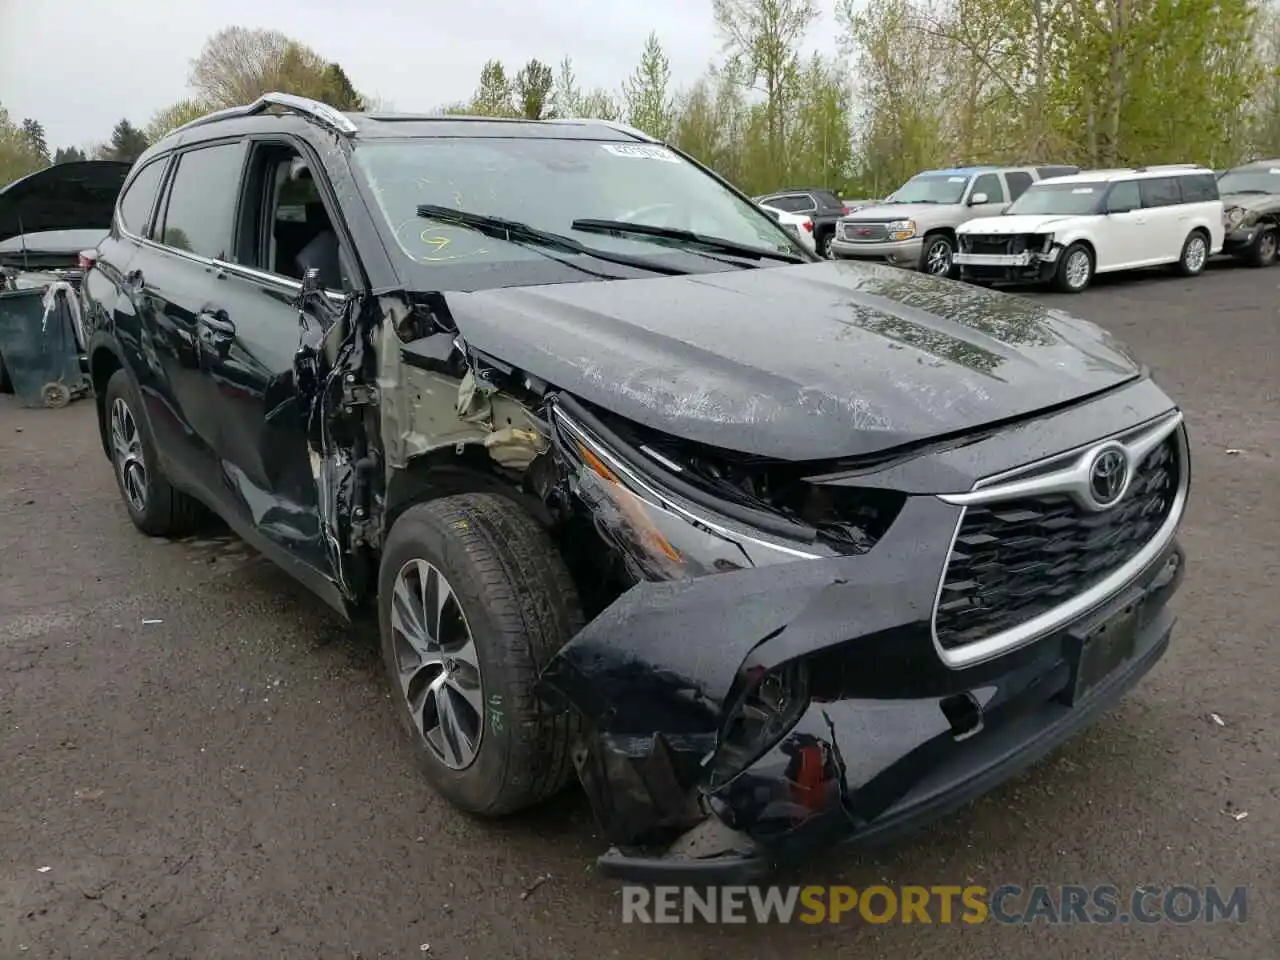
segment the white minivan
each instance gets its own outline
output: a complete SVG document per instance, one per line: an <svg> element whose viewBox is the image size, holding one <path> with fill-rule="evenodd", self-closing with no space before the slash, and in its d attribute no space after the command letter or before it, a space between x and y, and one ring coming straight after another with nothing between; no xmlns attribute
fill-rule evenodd
<svg viewBox="0 0 1280 960"><path fill-rule="evenodd" d="M1050 282L1061 291L1075 293L1088 288L1094 274L1171 264L1184 276L1199 275L1211 255L1221 252L1224 241L1223 207L1213 170L1188 164L1077 173L1033 184L1001 216L970 221L957 228L958 251L954 258L963 279L974 281Z"/></svg>

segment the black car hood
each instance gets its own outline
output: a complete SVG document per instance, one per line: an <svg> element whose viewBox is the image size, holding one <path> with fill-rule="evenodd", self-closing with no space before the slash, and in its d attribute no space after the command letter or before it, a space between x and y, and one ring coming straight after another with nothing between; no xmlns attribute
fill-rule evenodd
<svg viewBox="0 0 1280 960"><path fill-rule="evenodd" d="M458 330L470 346L549 382L611 412L673 436L723 449L789 460L815 460L863 455L1027 415L1102 391L1142 374L1137 362L1108 333L1091 324L1019 297L882 266L839 261L674 277L520 287L447 295Z"/></svg>
<svg viewBox="0 0 1280 960"><path fill-rule="evenodd" d="M72 162L51 166L15 181L0 189L0 241L23 234L65 230L94 229L108 230L111 225L115 202L131 166L130 162L101 160Z"/></svg>
<svg viewBox="0 0 1280 960"><path fill-rule="evenodd" d="M1280 208L1280 194L1267 194L1245 193L1243 194L1225 194L1221 198L1225 208L1239 207L1247 211L1258 212L1266 212Z"/></svg>

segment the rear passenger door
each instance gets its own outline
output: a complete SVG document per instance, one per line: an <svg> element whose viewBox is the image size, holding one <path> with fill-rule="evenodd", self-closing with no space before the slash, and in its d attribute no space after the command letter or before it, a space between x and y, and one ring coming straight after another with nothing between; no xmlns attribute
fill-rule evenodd
<svg viewBox="0 0 1280 960"><path fill-rule="evenodd" d="M1143 178L1138 181L1145 217L1143 236L1144 245L1149 252L1142 260L1149 263L1175 262L1179 259L1184 242L1189 231L1189 213L1183 205L1178 180L1174 177Z"/></svg>
<svg viewBox="0 0 1280 960"><path fill-rule="evenodd" d="M219 389L208 373L204 355L211 340L217 340L227 322L222 294L225 271L217 264L232 248L245 150L241 141L196 145L177 154L157 216L151 244L131 264L143 295L142 324L152 348L154 389L146 399L150 422L173 481L202 497L225 517L231 504L216 452L221 428Z"/></svg>

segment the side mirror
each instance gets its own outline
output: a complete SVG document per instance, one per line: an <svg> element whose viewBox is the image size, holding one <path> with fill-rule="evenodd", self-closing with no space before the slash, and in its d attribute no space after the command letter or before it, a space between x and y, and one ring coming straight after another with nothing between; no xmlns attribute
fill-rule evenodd
<svg viewBox="0 0 1280 960"><path fill-rule="evenodd" d="M988 201L988 194L981 192L971 195L969 201L969 205L977 205L986 204Z"/></svg>

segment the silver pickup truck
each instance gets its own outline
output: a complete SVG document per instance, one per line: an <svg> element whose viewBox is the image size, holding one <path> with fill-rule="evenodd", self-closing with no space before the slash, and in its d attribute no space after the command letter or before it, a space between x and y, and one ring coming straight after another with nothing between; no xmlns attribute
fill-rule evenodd
<svg viewBox="0 0 1280 960"><path fill-rule="evenodd" d="M1006 167L984 166L925 171L913 177L881 203L863 208L840 220L830 247L832 258L878 260L940 276L954 276L955 228L973 218L1001 215L1007 206L1032 184L1040 180L1078 172L1078 167L1059 165Z"/></svg>

